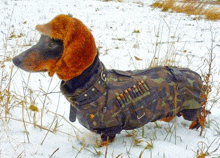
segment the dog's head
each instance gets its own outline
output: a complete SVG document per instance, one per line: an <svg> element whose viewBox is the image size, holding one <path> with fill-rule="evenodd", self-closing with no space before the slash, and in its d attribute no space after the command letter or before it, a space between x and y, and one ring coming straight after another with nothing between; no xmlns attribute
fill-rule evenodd
<svg viewBox="0 0 220 158"><path fill-rule="evenodd" d="M69 80L79 75L87 68L92 64L97 52L94 39L91 33L81 21L68 15L58 15L52 20L48 23L43 25L37 25L36 30L40 31L42 35L38 43L29 49L17 56L13 58L13 61L16 66L24 70L31 72L41 72L48 71L49 76L53 76L55 72L61 80Z"/></svg>

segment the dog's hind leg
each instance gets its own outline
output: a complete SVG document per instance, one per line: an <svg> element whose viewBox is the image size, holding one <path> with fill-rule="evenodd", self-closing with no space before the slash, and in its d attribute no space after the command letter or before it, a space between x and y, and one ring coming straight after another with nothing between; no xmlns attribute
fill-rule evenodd
<svg viewBox="0 0 220 158"><path fill-rule="evenodd" d="M192 121L191 125L190 125L189 129L198 129L201 125L201 120L202 116L201 113L201 109L186 109L180 112L184 119L187 120Z"/></svg>

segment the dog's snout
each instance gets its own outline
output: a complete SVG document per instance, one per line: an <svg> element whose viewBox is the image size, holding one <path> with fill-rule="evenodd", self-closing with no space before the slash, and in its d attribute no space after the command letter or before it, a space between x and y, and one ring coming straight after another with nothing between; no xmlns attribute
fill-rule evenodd
<svg viewBox="0 0 220 158"><path fill-rule="evenodd" d="M22 57L18 56L17 56L12 59L14 60L12 60L15 65L19 67L19 65L20 65L22 61Z"/></svg>

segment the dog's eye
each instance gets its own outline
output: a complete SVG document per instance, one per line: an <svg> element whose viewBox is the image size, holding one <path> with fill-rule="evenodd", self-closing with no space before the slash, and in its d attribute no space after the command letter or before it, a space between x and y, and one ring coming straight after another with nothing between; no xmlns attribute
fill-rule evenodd
<svg viewBox="0 0 220 158"><path fill-rule="evenodd" d="M51 48L52 48L56 47L56 43L52 42L50 42L46 45Z"/></svg>

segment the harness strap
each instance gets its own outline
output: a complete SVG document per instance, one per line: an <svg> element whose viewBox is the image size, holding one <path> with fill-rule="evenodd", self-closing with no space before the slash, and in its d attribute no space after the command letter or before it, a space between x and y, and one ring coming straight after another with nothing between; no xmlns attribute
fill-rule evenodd
<svg viewBox="0 0 220 158"><path fill-rule="evenodd" d="M178 68L174 67L172 67L166 66L166 67L171 73L174 77L175 80L178 81L184 81L184 77L181 72L180 72Z"/></svg>
<svg viewBox="0 0 220 158"><path fill-rule="evenodd" d="M76 117L77 109L73 106L70 104L70 108L69 119L71 122L75 122L76 121Z"/></svg>
<svg viewBox="0 0 220 158"><path fill-rule="evenodd" d="M81 95L73 96L69 96L70 101L75 103L79 105L82 105L90 103L94 101L98 98L104 93L105 88L105 84L106 68L105 70L104 65L101 64L101 65L97 73L97 75L94 75L92 80L88 83L87 84L83 89L80 90L83 92L79 92L80 94Z"/></svg>
<svg viewBox="0 0 220 158"><path fill-rule="evenodd" d="M71 122L75 122L76 118L77 108L79 109L83 108L82 105L88 104L98 99L106 90L106 82L105 84L106 78L106 70L104 66L104 65L101 64L100 68L101 67L97 73L97 75L95 75L92 81L86 85L84 89L85 91L81 93L77 96L69 96L68 99L72 104L70 104L70 111L69 118ZM75 105L72 105L73 104Z"/></svg>

